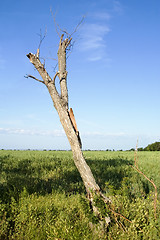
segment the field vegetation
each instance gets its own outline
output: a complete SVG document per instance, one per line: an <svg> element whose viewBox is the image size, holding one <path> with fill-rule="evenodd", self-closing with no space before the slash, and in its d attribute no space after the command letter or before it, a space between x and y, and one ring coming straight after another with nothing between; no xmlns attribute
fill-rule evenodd
<svg viewBox="0 0 160 240"><path fill-rule="evenodd" d="M154 212L154 186L141 174L140 174L131 167L134 163L134 152L130 152L116 151L112 152L108 151L84 151L84 155L87 162L91 168L97 182L106 196L111 198L113 203L108 209L100 202L98 203L106 214L110 214L112 221L105 233L100 229L96 218L91 211L90 207L85 195L85 189L79 174L73 162L71 151L16 151L0 150L0 240L14 239L25 240L47 240L52 239L56 240L61 239L65 240L80 239L84 240L113 239L146 239L155 240L159 239L160 229L160 218L159 195L157 200L156 219ZM160 186L160 152L147 152L142 151L138 153L138 167L147 177L153 180L156 185L159 194Z"/></svg>

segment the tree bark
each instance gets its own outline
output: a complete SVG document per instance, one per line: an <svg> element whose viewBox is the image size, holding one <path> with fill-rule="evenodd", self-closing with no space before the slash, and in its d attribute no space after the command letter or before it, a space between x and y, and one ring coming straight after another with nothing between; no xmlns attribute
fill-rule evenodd
<svg viewBox="0 0 160 240"><path fill-rule="evenodd" d="M77 129L75 129L74 125L70 116L68 108L68 95L67 82L66 59L66 50L69 45L71 41L71 38L67 38L63 41L63 34L60 39L58 53L58 63L59 71L55 75L53 79L49 75L44 66L41 62L38 54L29 53L27 56L31 62L37 70L41 76L43 80L42 82L45 84L48 89L50 95L54 104L54 106L58 113L60 120L70 144L73 155L74 162L80 174L86 189L88 197L93 205L93 193L97 194L103 198L106 203L111 201L101 193L100 188L96 182L90 168L87 164L84 158L81 148L81 144L79 136L77 134ZM55 85L55 80L58 75L60 82L61 94L60 96L58 92ZM98 213L99 212L94 205L93 210Z"/></svg>

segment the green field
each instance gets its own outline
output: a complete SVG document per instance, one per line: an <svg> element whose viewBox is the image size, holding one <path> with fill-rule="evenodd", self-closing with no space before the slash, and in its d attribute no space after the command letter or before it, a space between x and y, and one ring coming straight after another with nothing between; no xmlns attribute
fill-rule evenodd
<svg viewBox="0 0 160 240"><path fill-rule="evenodd" d="M27 240L64 239L70 240L75 239L79 240L118 239L147 239L154 240L159 239L160 231L160 218L159 195L157 203L157 218L155 221L153 208L154 190L152 184L130 166L134 164L134 152L125 152L85 151L84 155L87 162L91 168L97 182L103 191L105 195L111 197L114 207L114 211L122 215L132 222L131 223L119 215L115 215L107 209L102 209L112 217L112 222L104 234L98 227L98 222L96 218L92 213L85 195L85 189L76 167L74 165L71 152L59 151L16 151L0 150L0 240L11 239ZM138 161L139 169L156 184L159 194L160 190L160 152L138 152ZM91 222L93 227L91 228Z"/></svg>

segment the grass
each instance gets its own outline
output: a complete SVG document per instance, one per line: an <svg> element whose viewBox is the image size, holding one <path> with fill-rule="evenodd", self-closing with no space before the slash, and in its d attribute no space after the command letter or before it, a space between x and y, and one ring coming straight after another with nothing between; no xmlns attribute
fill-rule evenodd
<svg viewBox="0 0 160 240"><path fill-rule="evenodd" d="M154 219L153 202L153 195L154 187L144 177L132 169L130 165L134 163L134 152L123 152L85 151L84 155L87 162L91 168L98 184L99 184L106 196L111 196L113 203L115 212L120 213L132 222L132 223L117 215L102 206L103 211L107 211L112 218L112 222L105 233L101 231L98 225L96 217L93 216L85 196L85 189L81 179L73 161L71 152L57 151L16 151L0 150L0 240L15 239L23 239L27 240L34 239L40 240L51 239L65 239L70 240L75 239L94 240L103 239L148 239L153 240L159 239L160 225L160 220L159 215L160 211L159 204L160 199L158 194L157 213L157 220ZM159 175L160 169L160 152L138 152L138 161L139 169L151 179L153 180L157 187L159 194L160 188L160 179ZM94 227L91 229L91 222Z"/></svg>

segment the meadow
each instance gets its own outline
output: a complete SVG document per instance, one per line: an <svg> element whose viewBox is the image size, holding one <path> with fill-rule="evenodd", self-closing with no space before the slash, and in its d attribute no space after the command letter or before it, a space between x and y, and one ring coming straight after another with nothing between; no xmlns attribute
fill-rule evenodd
<svg viewBox="0 0 160 240"><path fill-rule="evenodd" d="M149 178L153 180L157 187L158 193L157 207L156 211L157 215L155 220L154 208L153 204L154 198L154 186L141 174L140 174L131 167L134 163L134 152L122 151L117 152L103 151L84 151L84 156L94 175L97 182L103 191L105 195L112 199L112 211L104 207L103 211L105 211L111 216L112 222L104 233L98 226L98 222L91 210L87 200L84 186L80 176L74 164L72 157L72 152L68 151L22 151L0 150L0 240L14 239L25 240L47 240L51 239L58 240L73 240L124 239L146 239L155 240L159 239L160 231L160 207L159 203L160 199L159 195L160 191L160 152L138 152L138 165L140 170Z"/></svg>

